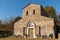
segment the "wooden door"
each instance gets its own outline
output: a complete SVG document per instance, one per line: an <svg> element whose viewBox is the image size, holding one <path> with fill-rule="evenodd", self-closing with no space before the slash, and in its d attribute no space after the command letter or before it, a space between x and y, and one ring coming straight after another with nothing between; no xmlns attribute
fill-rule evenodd
<svg viewBox="0 0 60 40"><path fill-rule="evenodd" d="M34 29L33 28L29 28L29 29L28 33L30 38L32 38L34 35Z"/></svg>

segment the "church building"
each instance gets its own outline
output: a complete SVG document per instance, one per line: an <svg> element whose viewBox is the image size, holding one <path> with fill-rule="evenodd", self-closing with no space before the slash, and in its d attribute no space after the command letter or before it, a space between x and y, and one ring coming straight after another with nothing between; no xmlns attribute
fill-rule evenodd
<svg viewBox="0 0 60 40"><path fill-rule="evenodd" d="M54 33L54 19L47 17L45 12L42 6L38 4L29 3L29 4L25 6L22 10L22 19L21 19L14 24L14 35L17 36L25 38L55 38Z"/></svg>

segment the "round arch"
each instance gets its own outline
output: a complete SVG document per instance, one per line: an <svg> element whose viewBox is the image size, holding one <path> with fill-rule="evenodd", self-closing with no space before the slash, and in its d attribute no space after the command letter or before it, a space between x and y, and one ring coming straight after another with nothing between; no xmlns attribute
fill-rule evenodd
<svg viewBox="0 0 60 40"><path fill-rule="evenodd" d="M27 25L27 27L36 27L36 24L35 23L31 21L32 22L28 22Z"/></svg>

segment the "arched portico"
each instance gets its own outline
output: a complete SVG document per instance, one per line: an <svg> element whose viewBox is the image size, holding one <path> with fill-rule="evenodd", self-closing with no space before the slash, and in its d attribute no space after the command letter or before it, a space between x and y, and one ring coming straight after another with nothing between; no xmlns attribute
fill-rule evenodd
<svg viewBox="0 0 60 40"><path fill-rule="evenodd" d="M36 26L35 23L31 22L28 22L27 27L27 32L28 38L36 38L35 29Z"/></svg>

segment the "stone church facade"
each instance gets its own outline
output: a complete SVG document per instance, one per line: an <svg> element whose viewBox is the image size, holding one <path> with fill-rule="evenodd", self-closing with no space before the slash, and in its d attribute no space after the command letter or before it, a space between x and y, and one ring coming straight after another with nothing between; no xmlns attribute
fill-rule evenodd
<svg viewBox="0 0 60 40"><path fill-rule="evenodd" d="M45 16L45 14L44 10L41 5L37 4L29 3L31 4L29 4L22 9L22 19L18 21L14 24L14 35L17 36L23 37L26 38L39 38L37 37L42 38L46 38L44 37L49 38L55 38L54 33L54 19L49 18Z"/></svg>

